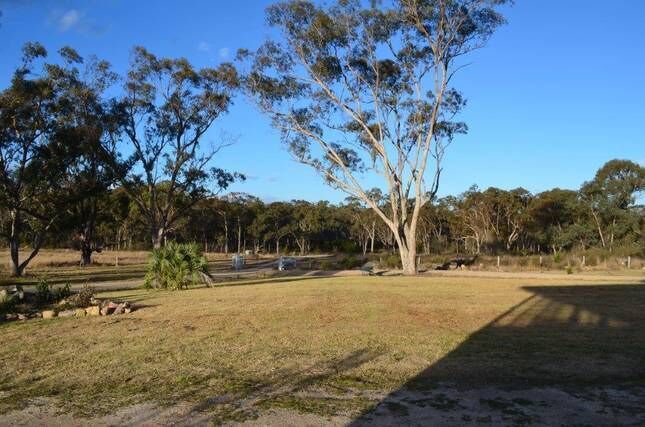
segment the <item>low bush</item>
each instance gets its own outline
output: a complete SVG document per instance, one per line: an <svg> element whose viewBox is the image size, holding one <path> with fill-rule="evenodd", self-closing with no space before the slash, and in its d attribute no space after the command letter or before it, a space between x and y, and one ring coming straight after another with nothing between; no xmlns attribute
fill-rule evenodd
<svg viewBox="0 0 645 427"><path fill-rule="evenodd" d="M401 268L402 265L401 262L400 256L396 254L391 254L382 259L382 267L387 268Z"/></svg>
<svg viewBox="0 0 645 427"><path fill-rule="evenodd" d="M363 265L363 260L354 256L348 256L341 261L340 264L343 269L349 270L357 268Z"/></svg>
<svg viewBox="0 0 645 427"><path fill-rule="evenodd" d="M70 283L66 283L64 286L55 288L54 286L47 281L47 279L41 278L36 286L36 296L35 294L36 303L41 305L48 304L67 298L72 294L71 287Z"/></svg>
<svg viewBox="0 0 645 427"><path fill-rule="evenodd" d="M90 306L92 301L94 298L95 292L94 288L86 284L85 284L78 293L73 296L73 303L78 307L86 307Z"/></svg>
<svg viewBox="0 0 645 427"><path fill-rule="evenodd" d="M195 284L202 281L202 274L206 273L207 262L205 258L201 253L196 244L182 244L174 242L169 242L163 247L152 252L144 282L144 287L148 288L178 290Z"/></svg>
<svg viewBox="0 0 645 427"><path fill-rule="evenodd" d="M320 262L320 269L323 270L328 271L333 269L333 264L331 261L327 260L324 260Z"/></svg>

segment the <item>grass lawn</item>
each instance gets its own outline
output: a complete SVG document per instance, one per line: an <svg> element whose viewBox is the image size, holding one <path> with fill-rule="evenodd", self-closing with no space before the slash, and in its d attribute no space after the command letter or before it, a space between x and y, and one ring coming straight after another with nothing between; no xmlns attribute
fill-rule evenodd
<svg viewBox="0 0 645 427"><path fill-rule="evenodd" d="M51 249L43 249L27 268L24 277L19 278L9 277L9 255L7 250L0 250L0 286L22 285L27 286L37 284L40 278L46 278L49 283L59 285L68 283L79 286L88 283L97 286L109 287L124 281L133 281L142 279L145 274L150 255L149 251L107 251L93 254L93 264L86 267L79 267L80 252L71 250ZM209 271L213 273L225 270L230 270L231 263L230 256L217 253L204 253L209 265ZM247 264L252 265L266 260L249 259Z"/></svg>
<svg viewBox="0 0 645 427"><path fill-rule="evenodd" d="M55 319L0 324L0 413L27 405L32 397L53 397L64 410L80 414L100 414L140 402L154 401L164 405L189 401L226 419L246 418L261 408L288 408L328 415L343 411L358 414L379 403L372 392L389 393L402 388L429 388L444 381L464 388L493 384L505 387L613 385L643 384L645 380L645 285L636 284L585 284L509 279L367 277L345 277L243 282L208 289L204 288L172 293L138 290L104 293L101 297L121 298L143 306L132 314L110 317Z"/></svg>

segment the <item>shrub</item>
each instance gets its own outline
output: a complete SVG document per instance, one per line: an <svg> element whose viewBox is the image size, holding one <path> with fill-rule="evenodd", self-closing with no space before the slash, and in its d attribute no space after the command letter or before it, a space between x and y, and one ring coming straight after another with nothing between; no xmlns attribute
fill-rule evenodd
<svg viewBox="0 0 645 427"><path fill-rule="evenodd" d="M68 297L72 294L71 290L71 286L69 282L64 285L65 286L59 287L54 289L53 293L54 297L54 301L58 301L64 299Z"/></svg>
<svg viewBox="0 0 645 427"><path fill-rule="evenodd" d="M350 270L359 267L363 264L362 260L356 257L352 256L348 256L342 260L340 264L343 269Z"/></svg>
<svg viewBox="0 0 645 427"><path fill-rule="evenodd" d="M94 297L95 292L94 288L86 284L85 284L77 294L73 296L74 304L78 307L88 307L91 303Z"/></svg>
<svg viewBox="0 0 645 427"><path fill-rule="evenodd" d="M324 260L320 262L320 269L323 270L331 270L333 269L333 265L331 261L327 260Z"/></svg>
<svg viewBox="0 0 645 427"><path fill-rule="evenodd" d="M47 304L64 299L68 297L72 294L71 290L71 286L69 282L62 287L54 288L53 285L48 282L47 279L41 278L36 286L36 302L39 304Z"/></svg>
<svg viewBox="0 0 645 427"><path fill-rule="evenodd" d="M399 255L395 254L391 254L384 258L382 263L384 267L389 268L401 268L401 260Z"/></svg>
<svg viewBox="0 0 645 427"><path fill-rule="evenodd" d="M338 251L347 254L356 253L360 252L360 247L355 241L349 240L344 240L339 243Z"/></svg>
<svg viewBox="0 0 645 427"><path fill-rule="evenodd" d="M570 265L569 264L566 268L566 273L569 274L573 274L573 267Z"/></svg>
<svg viewBox="0 0 645 427"><path fill-rule="evenodd" d="M51 286L46 279L39 279L39 280L36 286L36 301L41 304L45 304L51 302L53 298L52 292L51 290Z"/></svg>
<svg viewBox="0 0 645 427"><path fill-rule="evenodd" d="M202 280L202 273L206 272L207 262L200 252L196 244L181 244L174 242L170 242L160 249L155 249L152 253L145 279L144 287L151 288L178 290L195 284Z"/></svg>

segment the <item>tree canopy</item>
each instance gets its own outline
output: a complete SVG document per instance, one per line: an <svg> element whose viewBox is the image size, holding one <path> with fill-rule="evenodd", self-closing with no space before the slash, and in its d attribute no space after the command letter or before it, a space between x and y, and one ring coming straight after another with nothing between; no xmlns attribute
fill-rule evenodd
<svg viewBox="0 0 645 427"><path fill-rule="evenodd" d="M467 126L455 118L466 103L461 93L451 85L453 77L462 67L459 58L482 46L504 20L497 8L503 0L401 0L365 8L364 2L342 0L325 7L309 1L292 0L277 3L267 9L267 22L279 31L281 38L268 41L254 52L240 51L238 57L250 59L250 68L245 78L245 86L261 110L270 116L295 159L314 168L331 185L359 199L369 206L392 231L399 248L404 270L408 274L416 274L416 234L420 209L437 193L445 149L457 134L466 132ZM388 199L386 209L366 191L361 182L360 175L369 172L381 174Z"/></svg>

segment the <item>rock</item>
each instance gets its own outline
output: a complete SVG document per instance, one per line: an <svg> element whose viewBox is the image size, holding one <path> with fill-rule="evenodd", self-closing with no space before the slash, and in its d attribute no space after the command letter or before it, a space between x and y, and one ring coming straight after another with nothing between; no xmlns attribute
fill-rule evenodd
<svg viewBox="0 0 645 427"><path fill-rule="evenodd" d="M18 319L18 315L14 313L7 313L5 316L5 320L10 321L16 320Z"/></svg>
<svg viewBox="0 0 645 427"><path fill-rule="evenodd" d="M74 310L63 310L65 311L61 311L58 313L58 317L71 317L75 315L76 311Z"/></svg>
<svg viewBox="0 0 645 427"><path fill-rule="evenodd" d="M90 304L93 306L99 306L101 303L102 302L94 297L92 297L90 301Z"/></svg>
<svg viewBox="0 0 645 427"><path fill-rule="evenodd" d="M119 304L115 309L113 313L114 315L118 315L123 313L125 309L125 308L123 304Z"/></svg>
<svg viewBox="0 0 645 427"><path fill-rule="evenodd" d="M107 305L100 309L100 315L105 316L110 315L112 311Z"/></svg>
<svg viewBox="0 0 645 427"><path fill-rule="evenodd" d="M8 300L9 299L8 292L6 289L1 289L0 292L0 302L3 302Z"/></svg>
<svg viewBox="0 0 645 427"><path fill-rule="evenodd" d="M60 306L67 304L68 302L68 300L67 299L63 299L61 300L56 304Z"/></svg>
<svg viewBox="0 0 645 427"><path fill-rule="evenodd" d="M42 316L43 315L39 312L32 312L31 314L30 312L29 318L41 318Z"/></svg>
<svg viewBox="0 0 645 427"><path fill-rule="evenodd" d="M17 314L17 319L20 320L27 320L28 316L25 314L19 313L21 314Z"/></svg>
<svg viewBox="0 0 645 427"><path fill-rule="evenodd" d="M82 308L79 308L75 310L75 316L78 317L84 317L86 314L86 310Z"/></svg>
<svg viewBox="0 0 645 427"><path fill-rule="evenodd" d="M128 307L129 308L125 308L124 311L125 314L128 314L132 312L132 308Z"/></svg>
<svg viewBox="0 0 645 427"><path fill-rule="evenodd" d="M52 310L46 310L41 313L43 319L50 319L56 317L56 313Z"/></svg>
<svg viewBox="0 0 645 427"><path fill-rule="evenodd" d="M116 309L119 305L116 303L112 301L110 301L107 303L107 307L112 310Z"/></svg>
<svg viewBox="0 0 645 427"><path fill-rule="evenodd" d="M97 316L101 314L100 311L100 307L96 305L95 305L85 309L85 311L86 315L91 316Z"/></svg>

